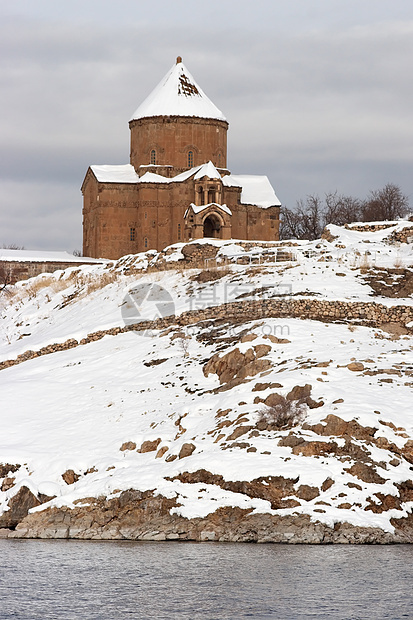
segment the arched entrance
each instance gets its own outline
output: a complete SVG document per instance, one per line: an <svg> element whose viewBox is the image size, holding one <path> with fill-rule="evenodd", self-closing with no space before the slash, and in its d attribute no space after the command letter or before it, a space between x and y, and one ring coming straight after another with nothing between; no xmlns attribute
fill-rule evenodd
<svg viewBox="0 0 413 620"><path fill-rule="evenodd" d="M219 218L214 214L209 214L205 219L203 223L203 237L221 238L221 223Z"/></svg>

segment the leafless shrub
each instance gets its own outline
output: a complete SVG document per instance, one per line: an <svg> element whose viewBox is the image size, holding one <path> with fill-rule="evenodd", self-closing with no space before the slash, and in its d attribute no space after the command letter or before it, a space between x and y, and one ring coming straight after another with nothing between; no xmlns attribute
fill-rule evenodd
<svg viewBox="0 0 413 620"><path fill-rule="evenodd" d="M266 407L259 411L258 426L265 426L267 430L285 430L298 425L304 420L307 408L305 400L289 400L285 397L281 396L279 402L275 405Z"/></svg>
<svg viewBox="0 0 413 620"><path fill-rule="evenodd" d="M403 259L399 256L401 255L397 255L394 261L394 268L397 269L402 269L404 266Z"/></svg>

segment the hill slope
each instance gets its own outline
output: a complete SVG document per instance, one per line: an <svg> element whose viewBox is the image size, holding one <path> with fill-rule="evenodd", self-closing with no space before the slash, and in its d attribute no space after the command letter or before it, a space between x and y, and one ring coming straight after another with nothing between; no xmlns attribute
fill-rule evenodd
<svg viewBox="0 0 413 620"><path fill-rule="evenodd" d="M179 244L162 252L126 257L108 267L92 266L44 275L17 285L3 307L3 341L0 348L1 429L0 452L0 525L7 536L152 539L243 540L299 542L384 542L413 540L413 425L410 412L413 381L412 338L412 249L402 236L413 227L404 221L375 231L330 227L325 240L287 244L224 242ZM191 259L210 253L206 268L192 268Z"/></svg>

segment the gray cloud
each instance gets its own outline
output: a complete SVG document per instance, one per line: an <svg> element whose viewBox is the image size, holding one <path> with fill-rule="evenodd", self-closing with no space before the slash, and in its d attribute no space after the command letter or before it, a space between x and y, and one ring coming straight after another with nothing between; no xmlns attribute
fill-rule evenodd
<svg viewBox="0 0 413 620"><path fill-rule="evenodd" d="M266 28L254 31L245 26L228 29L228 22L218 20L214 29L183 27L178 18L168 28L153 24L141 26L136 18L125 25L88 24L9 17L3 23L0 41L0 160L0 242L13 241L31 247L72 250L80 245L81 217L81 197L79 189L89 163L127 163L129 154L128 118L180 54L198 82L230 121L229 161L232 171L268 174L282 202L292 206L307 193L335 190L359 196L390 181L399 184L404 192L413 196L411 173L413 129L411 105L413 90L410 78L413 53L413 21L388 20L378 23L324 27L306 29ZM308 18L315 24L321 2L315 2L315 14Z"/></svg>

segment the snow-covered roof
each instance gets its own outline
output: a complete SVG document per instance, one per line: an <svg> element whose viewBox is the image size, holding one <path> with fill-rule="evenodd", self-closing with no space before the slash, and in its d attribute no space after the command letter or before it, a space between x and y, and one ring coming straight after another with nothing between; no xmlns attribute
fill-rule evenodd
<svg viewBox="0 0 413 620"><path fill-rule="evenodd" d="M221 179L221 175L213 163L209 162L195 167L185 171L171 178L165 177L156 173L148 172L141 177L138 176L133 166L129 164L121 165L94 165L90 167L92 171L99 182L116 183L177 183L182 182L193 176L196 179L201 179L205 176L211 179ZM241 187L241 203L246 204L250 204L264 208L281 205L267 176L251 175L227 175L222 177L222 182L224 186L231 187Z"/></svg>
<svg viewBox="0 0 413 620"><path fill-rule="evenodd" d="M229 215L233 215L230 209L225 204L211 203L210 203L206 205L198 206L191 202L190 209L191 207L193 211L196 215L197 214L203 211L209 207L212 206L216 206L223 211Z"/></svg>
<svg viewBox="0 0 413 620"><path fill-rule="evenodd" d="M263 208L267 208L273 206L280 206L281 204L272 187L267 176L247 175L227 175L222 178L223 185L229 187L233 186L242 188L241 199L241 203L254 205Z"/></svg>
<svg viewBox="0 0 413 620"><path fill-rule="evenodd" d="M221 175L217 169L210 160L207 164L203 164L195 174L193 179L200 179L205 176L211 179L221 179Z"/></svg>
<svg viewBox="0 0 413 620"><path fill-rule="evenodd" d="M104 259L98 259L87 257L79 257L64 251L23 250L0 249L0 261L16 262L56 262L82 264L85 263L94 263L111 262Z"/></svg>
<svg viewBox="0 0 413 620"><path fill-rule="evenodd" d="M99 182L118 183L136 183L140 180L134 168L131 164L126 164L124 165L94 165L90 166L91 169L96 178Z"/></svg>
<svg viewBox="0 0 413 620"><path fill-rule="evenodd" d="M135 111L130 120L136 120L142 118L157 116L188 116L213 119L226 120L221 111L216 107L199 86L185 66L179 57L176 63L168 72L158 85Z"/></svg>

